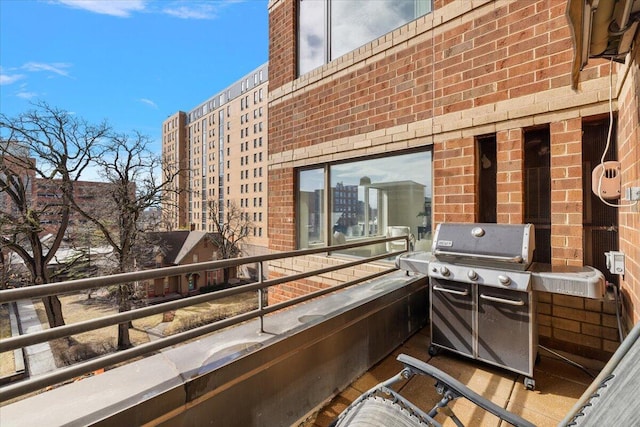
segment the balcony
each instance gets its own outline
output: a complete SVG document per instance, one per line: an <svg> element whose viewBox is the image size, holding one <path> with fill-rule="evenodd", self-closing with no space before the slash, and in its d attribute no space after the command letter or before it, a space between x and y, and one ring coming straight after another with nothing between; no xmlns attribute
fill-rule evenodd
<svg viewBox="0 0 640 427"><path fill-rule="evenodd" d="M551 354L542 354L535 370L536 390L530 391L525 389L522 376L497 368L467 360L449 353L442 353L432 358L427 351L430 342L428 326L415 334L383 360L357 379L305 423L303 427L327 427L355 399L379 383L395 375L402 369L402 364L396 360L399 354L405 354L423 360L447 373L485 398L539 426L557 426L593 380L591 373L595 373L600 368L599 364L571 356L573 361L578 360L589 367L587 372ZM416 376L400 384L393 389L427 412L441 399L434 386L435 381L428 377ZM459 399L449 406L465 426L507 426L492 414L483 410L465 399ZM450 419L442 415L435 418L444 425L455 425Z"/></svg>
<svg viewBox="0 0 640 427"><path fill-rule="evenodd" d="M589 366L590 372L570 365L555 355L542 353L535 373L536 391L526 391L520 375L443 353L432 358L427 352L429 342L427 278L421 275L408 275L383 260L397 253L353 261L349 260L325 268L160 304L87 322L15 337L0 341L0 351L22 350L38 343L81 332L244 292L256 292L259 307L249 312L75 365L11 383L0 388L2 422L12 426L53 425L130 425L327 426L352 400L375 384L396 374L402 367L395 356L405 353L439 367L483 396L539 425L556 425L592 381L591 375L601 366ZM135 280L147 280L204 268L213 269L239 264L257 263L261 267L270 260L303 256L327 256L325 248L198 264L4 291L0 292L0 303L78 291L92 287ZM267 306L262 304L264 291L274 285L377 262L377 272L288 302ZM439 400L431 381L421 376L399 383L401 393L415 403L429 408ZM468 425L500 425L499 419L460 399L452 407L457 416ZM104 368L104 373L69 383L73 378ZM337 246L332 249L346 249L363 245L359 243ZM40 391L62 382L68 383L45 392ZM394 237L373 241L379 243L399 239Z"/></svg>

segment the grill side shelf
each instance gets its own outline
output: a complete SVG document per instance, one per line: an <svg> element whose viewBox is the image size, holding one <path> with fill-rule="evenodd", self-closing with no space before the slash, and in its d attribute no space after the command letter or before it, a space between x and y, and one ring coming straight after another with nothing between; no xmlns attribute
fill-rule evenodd
<svg viewBox="0 0 640 427"><path fill-rule="evenodd" d="M606 288L606 283L604 275L598 270L590 266L577 267L569 266L552 266L548 264L538 263L533 263L530 269L532 286L533 290L596 299L604 299Z"/></svg>

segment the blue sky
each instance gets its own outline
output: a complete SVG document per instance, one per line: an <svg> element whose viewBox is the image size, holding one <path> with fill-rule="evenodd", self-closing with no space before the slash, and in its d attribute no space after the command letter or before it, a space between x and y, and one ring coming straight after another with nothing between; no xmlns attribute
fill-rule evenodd
<svg viewBox="0 0 640 427"><path fill-rule="evenodd" d="M178 110L188 111L225 88L268 60L268 0L109 0L0 0L0 112L12 117L33 107L29 103L41 100L95 123L105 119L119 132L139 131L153 139L156 151L160 151L162 121Z"/></svg>

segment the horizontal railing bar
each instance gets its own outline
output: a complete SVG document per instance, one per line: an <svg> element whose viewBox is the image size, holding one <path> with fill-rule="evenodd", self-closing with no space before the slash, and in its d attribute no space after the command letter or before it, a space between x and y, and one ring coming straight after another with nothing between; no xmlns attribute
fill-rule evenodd
<svg viewBox="0 0 640 427"><path fill-rule="evenodd" d="M256 309L249 312L238 315L160 339L142 344L135 347L123 350L64 368L59 369L36 377L0 388L0 402L8 400L79 376L99 369L108 367L131 359L140 356L210 333L244 321L253 319L259 315Z"/></svg>
<svg viewBox="0 0 640 427"><path fill-rule="evenodd" d="M0 290L0 304L28 298L35 298L68 293L95 288L135 281L146 280L189 273L205 269L219 269L265 261L331 252L399 240L408 240L408 236L399 236L395 237L388 237L332 246L324 246L320 248L306 249L246 257L202 262L198 263L132 272L122 273L104 276L72 280L68 281L29 286L19 288Z"/></svg>
<svg viewBox="0 0 640 427"><path fill-rule="evenodd" d="M306 301L358 284L367 281L374 279L398 270L398 268L394 267L389 269L371 274L342 284L323 289L286 301L268 306L263 309L263 314L269 314L276 311L293 306Z"/></svg>
<svg viewBox="0 0 640 427"><path fill-rule="evenodd" d="M379 272L322 290L259 310L254 310L160 339L139 345L135 347L97 358L87 362L79 363L70 367L59 369L53 372L0 388L0 401L5 401L40 389L48 386L72 379L81 375L144 355L210 333L220 330L293 305L373 279L398 270L394 267L387 270Z"/></svg>
<svg viewBox="0 0 640 427"><path fill-rule="evenodd" d="M115 325L166 312L171 310L204 303L224 298L229 295L219 295L215 292L194 296L146 307L135 309L128 311L104 316L97 319L93 319L17 336L0 340L0 352L3 352L77 334ZM251 291L238 292L238 293L249 292Z"/></svg>
<svg viewBox="0 0 640 427"><path fill-rule="evenodd" d="M23 299L49 296L75 292L90 289L136 281L153 279L184 274L203 269L219 269L233 266L237 264L228 260L218 260L194 264L189 264L182 266L175 266L139 271L89 278L72 280L63 282L57 282L11 289L0 291L0 303L4 303Z"/></svg>
<svg viewBox="0 0 640 427"><path fill-rule="evenodd" d="M261 316L387 274L398 269L395 267L324 289L287 301L260 309L247 312L163 338L77 364L0 388L0 401L5 401L76 377L84 374L138 357ZM171 310L215 300L242 293L255 291L288 282L339 270L404 253L406 249L402 251L396 251L290 276L244 285L125 312L8 339L0 340L0 353L5 351L130 321ZM66 282L0 291L0 303L13 301L25 298L33 298L70 292L129 281L143 280L198 270L212 266L218 268L284 258L336 251L402 239L407 240L407 249L409 236L397 236L335 246L286 252L229 260L215 261L129 273L124 273L92 279L82 279Z"/></svg>
<svg viewBox="0 0 640 427"><path fill-rule="evenodd" d="M309 272L300 273L279 278L271 279L263 282L263 285L272 286L292 281L294 281L335 271L373 261L383 259L403 253L405 251L396 251L363 259L327 267Z"/></svg>
<svg viewBox="0 0 640 427"><path fill-rule="evenodd" d="M401 253L401 251L397 251L333 266L294 275L239 286L206 294L189 297L156 305L104 316L98 319L93 319L22 335L7 338L0 340L0 353L85 332L135 320L175 309L204 303L243 293L250 292L287 282L318 275L389 257Z"/></svg>

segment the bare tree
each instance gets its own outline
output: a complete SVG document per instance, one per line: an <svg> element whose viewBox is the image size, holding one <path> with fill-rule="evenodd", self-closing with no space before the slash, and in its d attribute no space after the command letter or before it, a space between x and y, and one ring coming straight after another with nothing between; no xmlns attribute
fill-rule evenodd
<svg viewBox="0 0 640 427"><path fill-rule="evenodd" d="M208 207L209 219L213 222L214 230L210 235L210 239L217 248L217 253L218 259L227 259L239 257L242 253L242 244L246 241L253 229L253 224L249 217L249 214L240 208L232 200L222 204L216 200L208 200ZM229 279L229 269L224 269L224 284L228 283Z"/></svg>
<svg viewBox="0 0 640 427"><path fill-rule="evenodd" d="M151 142L149 138L136 132L133 136L122 134L110 135L108 144L104 145L104 153L93 160L105 182L110 185L104 188L102 208L89 210L74 202L74 208L97 227L105 237L107 244L113 248L116 259L118 272L129 272L137 269L137 264L135 247L139 244L143 234L144 222L140 220L145 210L160 207L174 177L180 171L176 168L162 167L161 158L149 150ZM117 287L117 298L120 313L131 310L132 283L124 283ZM131 347L129 332L130 323L119 324L118 335L118 349Z"/></svg>
<svg viewBox="0 0 640 427"><path fill-rule="evenodd" d="M0 290L6 289L9 282L9 278L11 274L11 265L9 261L9 257L5 257L4 251L0 250Z"/></svg>
<svg viewBox="0 0 640 427"><path fill-rule="evenodd" d="M48 284L51 279L48 265L59 248L69 224L74 184L88 166L96 143L108 133L110 127L104 122L97 125L92 125L68 112L41 102L34 105L34 109L12 118L0 114L0 134L4 139L0 144L0 198L4 201L0 206L0 250L7 249L19 255L30 272L32 285ZM42 298L50 327L64 325L64 320L60 302L56 295ZM44 183L47 193L44 198L37 198L37 183ZM46 234L51 234L46 242L41 238Z"/></svg>
<svg viewBox="0 0 640 427"><path fill-rule="evenodd" d="M19 272L13 262L13 258L11 253L6 253L0 249L0 289L7 289L11 283L19 274Z"/></svg>
<svg viewBox="0 0 640 427"><path fill-rule="evenodd" d="M66 279L78 279L113 274L115 263L113 259L111 246L107 245L101 231L100 232L92 222L86 221L73 221L67 230L67 235L64 243L67 247L67 258L60 261L60 273L64 274ZM98 288L86 289L87 300L91 298ZM91 200L91 205L95 204L96 208L104 208L104 204L99 200ZM99 194L104 185L93 189ZM88 209L92 209L84 200L84 205Z"/></svg>
<svg viewBox="0 0 640 427"><path fill-rule="evenodd" d="M157 224L159 230L166 231L174 231L174 223L171 219L171 215L166 205L161 208L160 218Z"/></svg>

